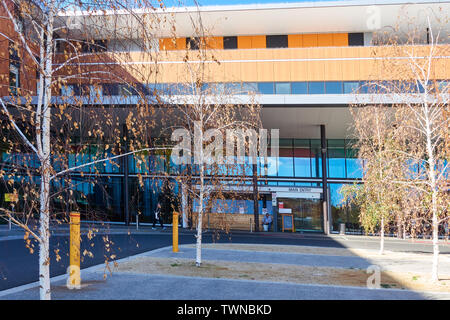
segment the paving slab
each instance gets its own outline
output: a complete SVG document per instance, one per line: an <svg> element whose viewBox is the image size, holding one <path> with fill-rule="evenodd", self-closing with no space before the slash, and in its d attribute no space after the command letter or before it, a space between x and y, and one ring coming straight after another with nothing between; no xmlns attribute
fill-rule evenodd
<svg viewBox="0 0 450 320"><path fill-rule="evenodd" d="M333 286L306 284L295 284L259 281L201 278L161 275L148 275L117 272L103 280L103 272L95 271L82 274L84 287L79 290L70 290L66 288L64 279L52 283L52 299L57 300L202 300L332 300L407 300L430 299L450 299L450 294L440 293L420 293L406 290L386 289L372 289L353 287ZM0 297L1 300L34 300L39 298L38 287Z"/></svg>
<svg viewBox="0 0 450 320"><path fill-rule="evenodd" d="M278 252L239 250L232 250L212 249L202 248L202 260L221 261L249 262L256 263L274 263L307 266L330 267L352 269L366 269L372 265L378 265L384 271L409 272L427 273L431 270L432 262L431 257L427 259L418 254L417 258L399 259L393 259L388 257L370 257L340 256L313 254ZM168 258L179 258L195 260L196 250L187 246L180 246L180 252L176 253L172 252L171 247L164 248L146 253L146 255L151 257ZM440 263L440 274L450 275L450 260L446 257L442 257Z"/></svg>

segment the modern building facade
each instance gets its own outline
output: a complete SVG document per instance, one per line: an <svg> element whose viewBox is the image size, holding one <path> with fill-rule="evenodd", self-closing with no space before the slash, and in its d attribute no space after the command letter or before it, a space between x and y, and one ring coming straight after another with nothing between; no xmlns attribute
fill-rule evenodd
<svg viewBox="0 0 450 320"><path fill-rule="evenodd" d="M389 57L389 47L377 44L376 33L399 24L401 29L408 27L408 21L399 19L405 10L410 17L419 17L417 24L423 24L425 18L421 13L431 10L450 13L450 3L446 1L330 1L281 4L220 6L168 10L176 23L176 32L162 28L152 47L159 55L158 72L144 80L137 80L149 97L156 89L162 98L190 95L180 87L184 73L183 60L187 52L198 50L198 41L189 18L199 14L210 33L205 40L208 47L220 63L207 63L208 82L228 87L238 86L242 90L237 103L245 103L250 96L249 92L256 92L256 100L262 107L262 127L269 129L280 129L279 155L276 174L267 176L258 168L256 186L259 196L255 207L253 171L248 173L248 188L242 187L242 195L237 199L225 199L229 204L229 214L235 217L233 228L249 229L256 207L260 214L267 212L274 216L276 230L281 231L280 213L293 213L296 231L338 232L340 223L345 223L348 231L359 231L357 211L342 208L340 189L344 184L357 183L362 177L363 161L357 158L352 132L352 117L349 110L350 104L377 103L391 103L391 98L369 88L368 84L377 81L389 80L381 69L380 57ZM150 222L157 202L170 191L184 215L188 215L183 187L176 182L177 170L166 153L148 155L149 169L141 169L134 156L109 162L93 170L91 165L71 175L78 207L96 211L102 220L129 223L140 213L140 222ZM96 40L104 53L126 51L143 73L156 65L139 52L143 50L138 41L120 39L107 41L99 34ZM109 105L126 110L133 107L133 90L119 82L102 84L100 96L93 104ZM7 70L9 85L18 88L31 80L21 74L13 52L8 56L2 46L3 60L1 70ZM100 146L94 143L86 144L84 157L75 156L70 159L72 167L89 161ZM435 70L434 79L444 82L450 78L450 56L440 57L443 67ZM57 94L63 97L68 95L83 96L88 86L74 83L61 88ZM71 12L60 17L69 25L76 26L84 17L82 12ZM15 155L2 153L2 163L8 163ZM423 41L418 47L428 47L426 24ZM104 67L109 60L92 63ZM118 102L117 97L127 95L127 100ZM91 183L88 177L96 175L96 183ZM448 38L443 36L444 46L448 46ZM2 193L10 192L3 185ZM143 176L143 184L138 183Z"/></svg>

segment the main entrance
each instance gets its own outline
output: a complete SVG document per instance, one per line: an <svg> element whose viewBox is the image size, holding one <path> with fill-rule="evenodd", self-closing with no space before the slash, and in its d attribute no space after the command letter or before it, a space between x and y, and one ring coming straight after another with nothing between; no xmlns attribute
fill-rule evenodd
<svg viewBox="0 0 450 320"><path fill-rule="evenodd" d="M272 193L273 205L275 205L278 210L277 219L277 231L282 231L282 214L292 214L294 221L295 231L322 232L324 231L323 210L321 195L321 189L317 188L290 188Z"/></svg>
<svg viewBox="0 0 450 320"><path fill-rule="evenodd" d="M277 204L279 213L278 216L278 231L281 231L282 222L281 218L283 213L288 214L293 213L295 230L298 231L302 231L323 232L323 218L321 200L319 199L290 198L289 198L277 198Z"/></svg>

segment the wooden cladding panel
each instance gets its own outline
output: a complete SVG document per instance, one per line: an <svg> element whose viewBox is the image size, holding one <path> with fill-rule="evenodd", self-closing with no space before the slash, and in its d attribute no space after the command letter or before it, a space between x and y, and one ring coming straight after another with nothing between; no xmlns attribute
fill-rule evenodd
<svg viewBox="0 0 450 320"><path fill-rule="evenodd" d="M238 36L237 40L238 44L238 49L251 49L252 47L252 37L250 36Z"/></svg>
<svg viewBox="0 0 450 320"><path fill-rule="evenodd" d="M342 66L341 61L337 61L332 58L338 57L340 56L341 48L335 47L330 47L325 49L327 50L323 50L325 59L326 58L330 58L330 60L324 60L324 79L326 79L330 81L340 81L343 79L342 72Z"/></svg>
<svg viewBox="0 0 450 320"><path fill-rule="evenodd" d="M288 35L288 48L313 47L323 47L344 46L348 46L348 33L330 33L328 34L298 34ZM253 36L237 36L237 45L238 49L255 49L266 48L266 35L255 35ZM179 38L175 39L169 38L160 39L160 46L161 50L179 50L186 49L185 38ZM224 49L223 37L206 37L204 42L209 49Z"/></svg>
<svg viewBox="0 0 450 320"><path fill-rule="evenodd" d="M303 47L303 35L299 34L297 35L288 35L288 47L291 48L299 48Z"/></svg>
<svg viewBox="0 0 450 320"><path fill-rule="evenodd" d="M253 49L266 48L266 36L262 35L258 36L252 36L252 47Z"/></svg>
<svg viewBox="0 0 450 320"><path fill-rule="evenodd" d="M303 47L317 47L318 45L318 35L316 34L304 34L303 37Z"/></svg>
<svg viewBox="0 0 450 320"><path fill-rule="evenodd" d="M260 36L238 36L238 49L254 49L265 48L266 46L266 39L264 35Z"/></svg>
<svg viewBox="0 0 450 320"><path fill-rule="evenodd" d="M408 68L407 59L390 59L396 66L398 72L390 72L389 61L374 58L380 58L402 54L413 49L408 47L400 48L394 53L393 48L381 47L328 47L324 48L259 49L249 50L216 50L213 55L222 63L218 64L211 62L206 63L208 81L215 82L230 82L238 81L253 82L276 81L355 81L362 80L393 79L401 74L400 68ZM182 61L183 56L188 54L190 61L197 61L198 52L172 51L161 54L159 62L166 61L157 65L159 82L180 82L188 76L183 63L170 63L170 61ZM155 64L130 64L118 66L118 74L127 73L134 75L131 80L141 81L142 76L153 79ZM450 58L436 59L433 65L434 76L438 79L450 79ZM423 56L427 53L426 48L416 48L413 54ZM448 56L449 46L444 46L438 56ZM6 76L8 66L6 62L0 62L0 66ZM132 56L137 61L148 61L149 57L143 59L141 55ZM87 70L95 68L101 70L107 67L97 66L82 68ZM113 55L108 55L103 61L115 60Z"/></svg>
<svg viewBox="0 0 450 320"><path fill-rule="evenodd" d="M348 34L346 33L340 33L336 34L333 34L333 46L348 46Z"/></svg>
<svg viewBox="0 0 450 320"><path fill-rule="evenodd" d="M206 47L210 49L222 49L224 48L223 41L223 37L207 37L205 40Z"/></svg>
<svg viewBox="0 0 450 320"><path fill-rule="evenodd" d="M318 46L321 47L328 47L333 46L333 35L331 34L318 34Z"/></svg>
<svg viewBox="0 0 450 320"><path fill-rule="evenodd" d="M175 38L177 39L169 38L164 38L159 40L159 44L160 50L181 50L186 49L186 39L184 38Z"/></svg>

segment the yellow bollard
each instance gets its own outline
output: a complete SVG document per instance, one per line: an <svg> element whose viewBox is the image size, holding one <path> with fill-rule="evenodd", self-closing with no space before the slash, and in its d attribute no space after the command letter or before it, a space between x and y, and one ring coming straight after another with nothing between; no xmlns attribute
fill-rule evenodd
<svg viewBox="0 0 450 320"><path fill-rule="evenodd" d="M173 214L172 233L173 231L173 252L179 252L178 247L178 216L179 216L178 212L174 211Z"/></svg>
<svg viewBox="0 0 450 320"><path fill-rule="evenodd" d="M69 281L68 285L72 288L80 288L81 283L80 270L80 214L77 212L71 212L70 215L70 256L69 277Z"/></svg>

